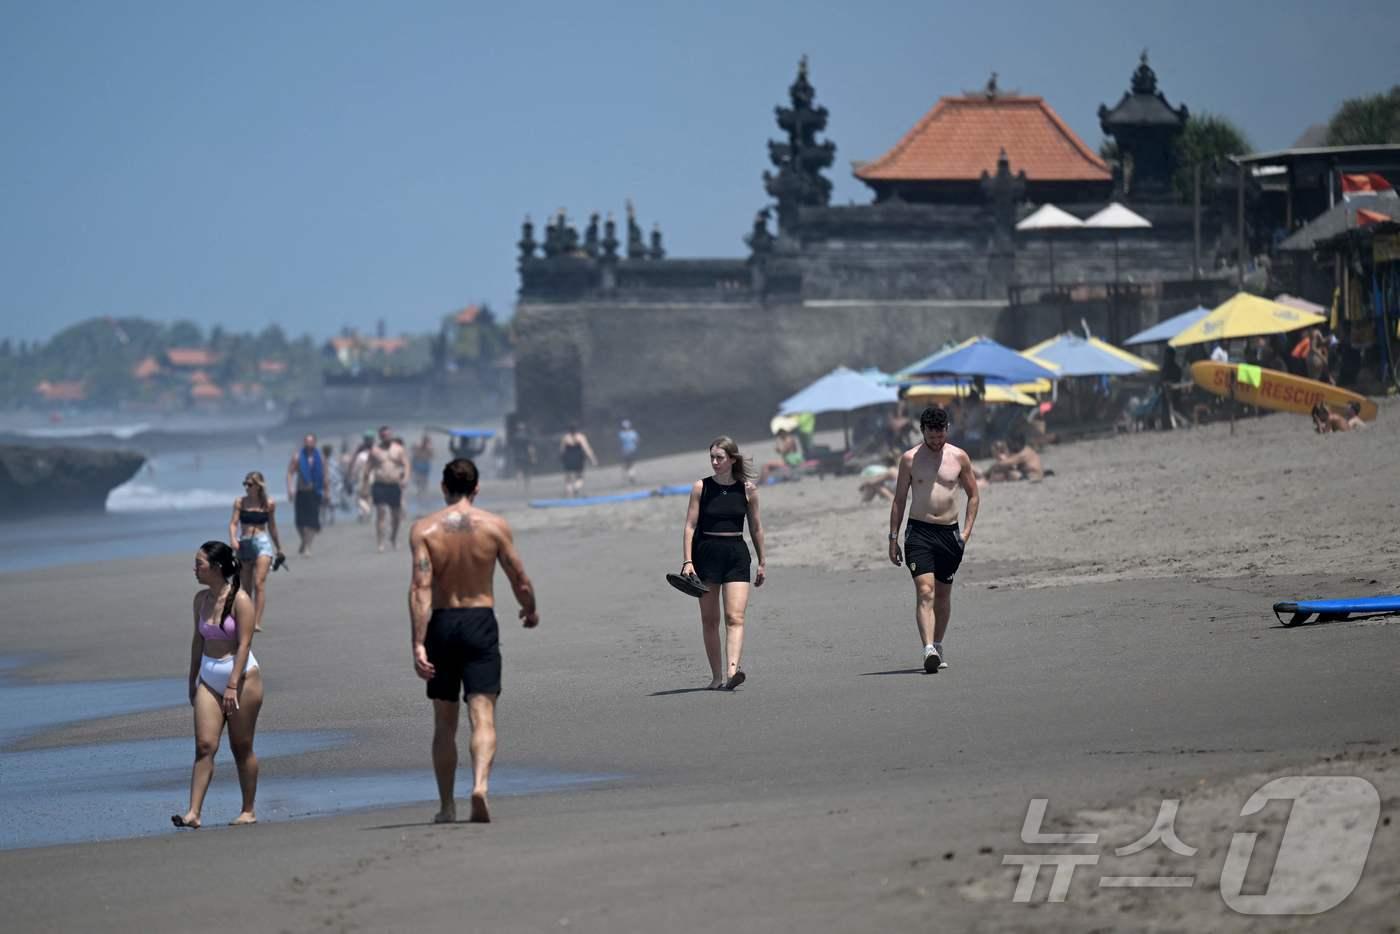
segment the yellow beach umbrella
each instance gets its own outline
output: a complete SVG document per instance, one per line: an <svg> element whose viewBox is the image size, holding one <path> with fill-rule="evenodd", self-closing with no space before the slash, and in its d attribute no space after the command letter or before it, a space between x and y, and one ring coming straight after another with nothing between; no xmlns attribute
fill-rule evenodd
<svg viewBox="0 0 1400 934"><path fill-rule="evenodd" d="M938 383L940 384L920 384L909 387L906 393L906 398L918 401L944 401L956 398L966 398L972 390L971 384ZM1026 406L1034 406L1038 404L1036 399L1012 386L988 383L982 400L989 404L1012 404Z"/></svg>
<svg viewBox="0 0 1400 934"><path fill-rule="evenodd" d="M1240 292L1170 340L1168 345L1175 348L1220 340L1226 340L1276 334L1325 323L1326 317L1246 293Z"/></svg>

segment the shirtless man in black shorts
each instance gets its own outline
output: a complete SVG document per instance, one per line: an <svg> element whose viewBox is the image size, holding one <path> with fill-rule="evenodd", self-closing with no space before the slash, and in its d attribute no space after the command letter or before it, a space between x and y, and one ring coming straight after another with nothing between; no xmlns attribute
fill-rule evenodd
<svg viewBox="0 0 1400 934"><path fill-rule="evenodd" d="M379 443L369 450L368 462L371 496L375 508L377 551L385 551L386 522L390 525L388 536L390 546L396 550L398 546L398 536L402 515L403 490L409 474L409 459L403 445L396 440L390 427L386 425L379 428Z"/></svg>
<svg viewBox="0 0 1400 934"><path fill-rule="evenodd" d="M489 776L496 749L494 710L501 687L501 658L494 610L493 579L497 562L505 572L520 606L519 616L526 629L539 625L534 592L504 519L473 506L479 488L477 467L468 459L458 458L444 467L441 488L448 506L416 521L411 528L412 578L409 596L413 661L416 674L427 682L426 694L433 701L435 726L431 753L441 801L436 823L456 821L454 787L457 758L456 736L461 696L465 694L471 725L470 748L474 774L470 821L490 822L487 798Z"/></svg>
<svg viewBox="0 0 1400 934"><path fill-rule="evenodd" d="M924 442L901 455L890 515L889 558L896 567L906 560L916 588L916 625L924 647L923 668L927 674L948 667L942 645L950 620L952 583L971 535L980 503L980 493L970 458L965 451L946 442L948 415L942 407L932 406L924 410L919 421ZM959 533L955 490L960 485L967 498L963 530ZM903 554L899 544L899 530L911 491L910 515Z"/></svg>

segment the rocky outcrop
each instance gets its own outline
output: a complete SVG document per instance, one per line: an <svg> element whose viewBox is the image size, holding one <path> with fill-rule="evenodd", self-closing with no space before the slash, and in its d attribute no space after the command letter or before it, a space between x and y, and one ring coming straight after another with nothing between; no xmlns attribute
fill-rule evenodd
<svg viewBox="0 0 1400 934"><path fill-rule="evenodd" d="M144 456L135 452L64 447L40 447L0 445L0 517L9 518L50 513L104 510L109 491L133 477L145 461Z"/></svg>

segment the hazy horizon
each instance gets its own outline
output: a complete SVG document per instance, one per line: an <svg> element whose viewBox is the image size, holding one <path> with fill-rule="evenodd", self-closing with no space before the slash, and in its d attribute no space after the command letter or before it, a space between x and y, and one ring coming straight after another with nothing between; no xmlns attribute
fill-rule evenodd
<svg viewBox="0 0 1400 934"><path fill-rule="evenodd" d="M796 4L719 2L700 7L609 2L479 10L440 0L393 6L361 0L322 7L254 2L226 8L161 1L111 5L81 2L6 5L0 107L9 143L0 153L0 272L6 282L0 337L33 341L97 315L132 316L250 332L277 322L288 333L325 337L347 325L371 332L382 318L391 333L427 331L453 309L482 300L507 317L515 301L517 241L525 214L539 225L561 206L580 229L592 211L621 216L630 196L645 230L659 221L670 256L741 256L754 212L768 202L761 184L774 117L804 53L837 150L832 203L870 202L869 191L851 176L850 162L878 157L941 97L981 87L995 70L1002 88L1043 96L1090 147L1100 145L1097 106L1117 103L1145 47L1169 102L1232 119L1258 150L1285 148L1349 97L1377 93L1397 82L1392 43L1400 7L1366 0L1331 5L1185 3L1127 8L1088 2L1057 9L1020 1L968 9L959 4L887 0L817 12Z"/></svg>

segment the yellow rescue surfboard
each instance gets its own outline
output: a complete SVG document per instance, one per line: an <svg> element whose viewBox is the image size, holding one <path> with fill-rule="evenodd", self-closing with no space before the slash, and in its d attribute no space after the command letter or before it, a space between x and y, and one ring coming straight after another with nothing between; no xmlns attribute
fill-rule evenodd
<svg viewBox="0 0 1400 934"><path fill-rule="evenodd" d="M1326 383L1267 368L1260 368L1261 385L1257 387L1235 379L1234 396L1240 403L1266 409L1309 415L1316 402L1324 402L1334 411L1342 415L1347 405L1355 401L1360 407L1360 417L1365 421L1373 421L1379 412L1376 403L1361 395ZM1222 396L1230 396L1231 375L1237 376L1238 364L1200 361L1191 365L1191 375L1196 384L1206 391Z"/></svg>

